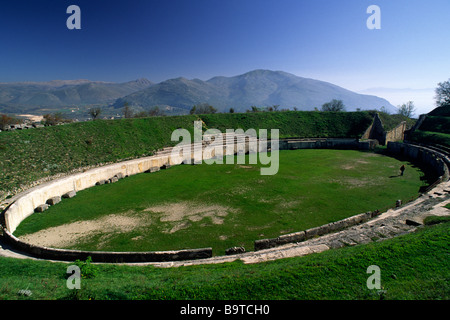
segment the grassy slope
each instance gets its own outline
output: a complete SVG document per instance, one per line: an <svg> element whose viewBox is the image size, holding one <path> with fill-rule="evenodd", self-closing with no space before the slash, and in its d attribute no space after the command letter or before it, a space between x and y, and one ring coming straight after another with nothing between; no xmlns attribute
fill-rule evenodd
<svg viewBox="0 0 450 320"><path fill-rule="evenodd" d="M411 140L415 142L426 143L436 144L441 145L448 147L450 147L450 134L440 133L440 132L416 130L412 135Z"/></svg>
<svg viewBox="0 0 450 320"><path fill-rule="evenodd" d="M416 120L408 118L399 114L389 114L382 112L378 112L380 118L383 124L383 126L385 131L389 131L393 129L397 126L403 121L407 122L406 123L406 128L410 128L415 124Z"/></svg>
<svg viewBox="0 0 450 320"><path fill-rule="evenodd" d="M435 109L429 113L424 121L418 129L412 133L411 140L416 142L437 144L445 146L450 147L450 106L443 106Z"/></svg>
<svg viewBox="0 0 450 320"><path fill-rule="evenodd" d="M185 117L168 117L161 120L159 118L114 120L101 120L93 122L74 123L67 125L1 133L0 138L0 191L10 190L41 178L59 173L64 173L76 168L108 162L112 162L123 159L149 155L156 150L170 144L171 131L179 127L190 128L195 117L187 116Z"/></svg>
<svg viewBox="0 0 450 320"><path fill-rule="evenodd" d="M101 120L21 131L5 132L0 133L0 200L3 192L13 191L33 181L60 173L68 172L76 168L148 155L160 148L176 144L170 140L173 130L183 127L193 132L193 121L202 118L207 128L216 128L221 130L242 128L246 130L250 128L259 129L279 128L281 137L295 136L306 137L359 137L371 123L371 116L366 112L352 113L290 112L268 113L218 114L214 115L159 117L141 119Z"/></svg>
<svg viewBox="0 0 450 320"><path fill-rule="evenodd" d="M80 291L67 290L65 281L66 264L58 263L0 258L0 299L162 299L166 300L183 299L203 299L207 300L226 299L327 299L443 299L448 300L450 296L449 268L450 260L448 253L449 231L449 222L420 229L415 233L376 243L327 251L322 253L302 257L285 259L252 265L244 265L238 262L224 264L161 269L149 266L139 267L112 265L94 265L98 275L91 279L82 279ZM369 275L365 272L370 265L380 266L382 292L367 289L366 282ZM28 288L33 295L29 297L19 295L17 291Z"/></svg>
<svg viewBox="0 0 450 320"><path fill-rule="evenodd" d="M179 166L153 174L136 175L115 183L80 191L75 198L66 200L44 212L33 214L22 222L14 234L18 236L80 220L93 220L113 214L122 214L126 217L151 219L151 225L143 225L125 233L108 233L108 240L100 241L100 234L70 247L81 250L142 251L166 250L207 247L212 247L215 254L224 254L225 249L234 246L244 246L247 251L253 250L253 241L260 238L275 237L279 235L302 230L332 222L363 212L378 210L394 206L395 200L401 199L405 202L418 195L419 188L426 183L421 180L423 173L411 164L378 154L348 150L297 150L293 151L280 151L280 161L278 174L271 176L261 176L259 170L260 164L248 166L248 160L243 169L239 164ZM214 224L208 217L195 222L185 218L175 222L162 222L160 214L146 212L145 208L168 203L180 203L187 201L198 206L215 205L233 208L239 211L229 212L222 224ZM403 177L398 177L399 168L404 163L408 167ZM183 229L170 234L164 232L184 223ZM140 240L131 240L138 236Z"/></svg>

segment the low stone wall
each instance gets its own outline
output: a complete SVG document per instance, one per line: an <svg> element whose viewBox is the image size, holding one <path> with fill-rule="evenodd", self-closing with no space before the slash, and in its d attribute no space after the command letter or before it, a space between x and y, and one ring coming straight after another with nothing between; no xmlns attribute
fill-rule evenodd
<svg viewBox="0 0 450 320"><path fill-rule="evenodd" d="M374 148L376 144L375 140L344 139L329 139L324 138L320 139L284 139L279 142L279 149L282 150L310 149L348 149L365 150L369 150Z"/></svg>
<svg viewBox="0 0 450 320"><path fill-rule="evenodd" d="M295 243L304 241L315 237L320 236L342 230L355 225L365 222L379 214L378 211L363 213L341 220L317 227L311 228L303 231L282 235L276 238L264 239L256 240L254 243L254 250L256 251L275 247L283 245L290 243Z"/></svg>
<svg viewBox="0 0 450 320"><path fill-rule="evenodd" d="M426 147L407 143L393 142L388 142L387 147L388 152L392 154L401 156L413 160L417 161L424 164L433 169L439 178L440 182L443 182L449 180L449 169L447 165L450 161L446 155L439 152Z"/></svg>
<svg viewBox="0 0 450 320"><path fill-rule="evenodd" d="M3 236L7 242L15 248L27 253L34 257L44 259L66 261L85 260L89 257L91 257L93 262L113 262L117 263L124 262L152 262L177 261L203 259L212 257L212 248L191 249L187 250L151 252L113 252L91 251L84 251L50 248L38 246L23 242L6 230L4 230L4 234Z"/></svg>

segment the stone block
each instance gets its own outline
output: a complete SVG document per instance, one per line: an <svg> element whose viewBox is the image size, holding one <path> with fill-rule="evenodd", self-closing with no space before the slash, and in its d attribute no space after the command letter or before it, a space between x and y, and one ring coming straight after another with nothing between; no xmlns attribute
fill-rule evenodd
<svg viewBox="0 0 450 320"><path fill-rule="evenodd" d="M225 254L227 255L231 255L243 253L245 252L245 248L243 247L232 247L227 249L226 248Z"/></svg>
<svg viewBox="0 0 450 320"><path fill-rule="evenodd" d="M76 196L76 192L73 190L71 191L70 191L66 193L61 197L63 198L74 198L72 197Z"/></svg>
<svg viewBox="0 0 450 320"><path fill-rule="evenodd" d="M321 226L317 227L308 229L305 231L305 235L306 239L310 239L317 236L321 236L321 235L325 234L324 229L325 229L324 226Z"/></svg>
<svg viewBox="0 0 450 320"><path fill-rule="evenodd" d="M147 173L151 173L155 172L160 171L160 167L155 167L157 166L153 167L152 167L146 171L144 172Z"/></svg>
<svg viewBox="0 0 450 320"><path fill-rule="evenodd" d="M119 179L115 176L111 178L110 181L112 183L114 183L118 181Z"/></svg>
<svg viewBox="0 0 450 320"><path fill-rule="evenodd" d="M284 235L278 237L277 240L277 244L280 245L290 243L300 242L305 240L306 236L304 231L300 231L302 232L298 232Z"/></svg>
<svg viewBox="0 0 450 320"><path fill-rule="evenodd" d="M43 205L38 205L40 206L36 207L34 211L37 212L42 212L48 209L49 205L47 204L41 204Z"/></svg>
<svg viewBox="0 0 450 320"><path fill-rule="evenodd" d="M106 179L105 181L104 179L99 181L95 184L98 185L102 185L106 183Z"/></svg>
<svg viewBox="0 0 450 320"><path fill-rule="evenodd" d="M118 173L114 176L118 178L116 179L120 179L119 180L124 178L124 176L122 172L120 172Z"/></svg>
<svg viewBox="0 0 450 320"><path fill-rule="evenodd" d="M46 203L46 204L50 205L54 205L60 202L61 201L61 197L60 196L56 196L54 197L53 197L47 200Z"/></svg>
<svg viewBox="0 0 450 320"><path fill-rule="evenodd" d="M254 250L256 251L270 248L274 246L276 246L275 245L274 241L270 241L270 239L262 239L258 240L255 240L254 243Z"/></svg>

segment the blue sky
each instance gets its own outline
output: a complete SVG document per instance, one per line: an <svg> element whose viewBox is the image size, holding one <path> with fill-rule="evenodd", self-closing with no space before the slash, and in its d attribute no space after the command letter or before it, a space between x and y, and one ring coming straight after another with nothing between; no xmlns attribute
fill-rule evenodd
<svg viewBox="0 0 450 320"><path fill-rule="evenodd" d="M417 1L413 0L211 0L119 0L115 1L97 0L43 0L27 1L2 1L0 9L0 82L29 81L44 81L58 79L83 79L122 82L144 77L157 82L180 76L205 80L217 75L232 76L256 69L282 70L296 75L330 82L354 91L382 96L395 105L413 100L420 114L432 110L434 90L438 83L450 79L450 0ZM67 7L74 4L81 8L81 30L70 30L66 28ZM367 7L374 4L381 8L381 30L370 30L366 27Z"/></svg>

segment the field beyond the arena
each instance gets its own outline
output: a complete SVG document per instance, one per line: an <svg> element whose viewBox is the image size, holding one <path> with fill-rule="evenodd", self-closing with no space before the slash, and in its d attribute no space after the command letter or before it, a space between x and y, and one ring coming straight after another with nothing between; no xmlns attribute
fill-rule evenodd
<svg viewBox="0 0 450 320"><path fill-rule="evenodd" d="M260 164L236 164L208 165L179 165L155 173L141 174L125 178L115 183L98 186L78 192L77 197L66 199L42 213L35 213L21 223L14 234L24 240L35 244L49 247L99 251L154 251L212 247L214 255L222 255L228 247L244 246L247 251L252 251L254 240L273 237L318 226L364 212L378 210L383 211L395 205L396 199L406 202L419 195L420 188L427 185L424 173L417 167L406 161L401 161L378 153L349 150L307 150L280 151L279 172L272 176L260 176ZM402 164L406 165L405 173L401 177L399 169Z"/></svg>

